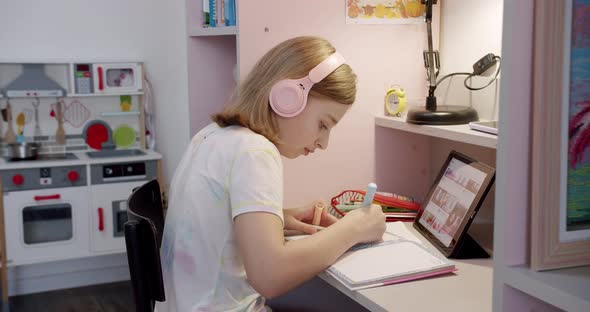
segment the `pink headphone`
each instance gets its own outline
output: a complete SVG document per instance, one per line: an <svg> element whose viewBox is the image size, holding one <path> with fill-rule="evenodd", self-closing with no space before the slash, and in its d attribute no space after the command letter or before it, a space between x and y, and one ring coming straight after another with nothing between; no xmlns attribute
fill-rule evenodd
<svg viewBox="0 0 590 312"><path fill-rule="evenodd" d="M269 98L270 105L274 112L280 116L285 117L292 117L296 116L304 110L310 90L314 84L319 82L325 78L340 66L345 63L344 57L336 51L311 70L307 76L299 79L285 79L274 84L271 90Z"/></svg>

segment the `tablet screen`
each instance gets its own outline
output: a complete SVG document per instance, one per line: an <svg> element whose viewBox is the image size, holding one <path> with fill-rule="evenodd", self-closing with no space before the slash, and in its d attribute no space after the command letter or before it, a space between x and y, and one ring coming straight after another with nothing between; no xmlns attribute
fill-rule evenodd
<svg viewBox="0 0 590 312"><path fill-rule="evenodd" d="M453 151L448 157L432 187L418 214L414 225L432 242L440 248L444 250L447 255L451 253L454 246L466 230L489 189L494 176L494 169Z"/></svg>
<svg viewBox="0 0 590 312"><path fill-rule="evenodd" d="M483 172L478 170L453 157L446 170L435 189L424 211L419 220L419 222L442 242L446 247L450 246L451 242L474 200L476 195L485 179L487 175Z"/></svg>

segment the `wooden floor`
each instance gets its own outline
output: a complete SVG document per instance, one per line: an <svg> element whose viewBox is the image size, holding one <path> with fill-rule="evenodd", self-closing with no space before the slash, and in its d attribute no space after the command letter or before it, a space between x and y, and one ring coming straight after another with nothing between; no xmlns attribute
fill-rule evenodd
<svg viewBox="0 0 590 312"><path fill-rule="evenodd" d="M135 309L130 281L98 285L19 296L10 297L10 312L131 312L135 312ZM369 311L319 278L314 278L291 292L275 299L268 301L274 312L340 312L344 311L351 312L367 312ZM0 304L0 312L7 312L3 310Z"/></svg>
<svg viewBox="0 0 590 312"><path fill-rule="evenodd" d="M41 311L54 312L76 312L80 311L87 312L135 312L131 287L131 282L122 282L90 286L79 288L69 289L19 296L10 297L10 312L37 312ZM4 312L0 306L0 311Z"/></svg>

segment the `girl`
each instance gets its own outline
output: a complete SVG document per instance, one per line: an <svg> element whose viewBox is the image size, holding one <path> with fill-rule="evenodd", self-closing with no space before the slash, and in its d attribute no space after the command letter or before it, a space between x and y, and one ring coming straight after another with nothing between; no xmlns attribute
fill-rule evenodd
<svg viewBox="0 0 590 312"><path fill-rule="evenodd" d="M283 210L283 176L281 156L291 159L327 148L331 129L338 123L354 101L356 93L356 76L330 43L318 37L298 37L281 43L265 54L241 84L227 108L212 117L214 122L194 136L173 177L161 252L166 298L166 303L157 303L157 311L266 311L265 298L272 298L288 291L312 278L329 266L354 244L380 240L385 230L385 217L378 204L353 211L338 221L324 210L321 225L328 228L318 232L311 224L315 202L303 207ZM314 235L302 240L285 242L283 231L297 230Z"/></svg>

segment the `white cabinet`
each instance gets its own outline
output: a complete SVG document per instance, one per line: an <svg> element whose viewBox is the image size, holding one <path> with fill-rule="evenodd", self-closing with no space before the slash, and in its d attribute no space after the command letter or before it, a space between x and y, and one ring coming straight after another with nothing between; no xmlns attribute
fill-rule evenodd
<svg viewBox="0 0 590 312"><path fill-rule="evenodd" d="M133 95L139 95L143 94L143 66L141 62L127 62L111 61L103 62L97 61L93 62L85 61L68 62L68 97L106 96Z"/></svg>
<svg viewBox="0 0 590 312"><path fill-rule="evenodd" d="M38 263L90 256L89 248L87 186L77 187L7 192L3 199L5 223L7 264L11 266Z"/></svg>
<svg viewBox="0 0 590 312"><path fill-rule="evenodd" d="M31 91L12 91L9 96L13 98L26 97L56 97L56 94L47 92L38 92L35 86L42 82L43 86L51 85L56 89L65 90L65 97L109 96L130 95L143 95L143 62L104 61L106 62L85 60L73 61L68 59L62 62L54 60L49 61L39 60L33 60L26 62L0 63L0 90L4 89L17 79L21 79L19 86L26 86L27 82L31 82ZM23 77L25 70L29 75ZM37 78L44 76L41 82ZM47 83L46 79L54 81ZM4 94L0 94L1 99Z"/></svg>
<svg viewBox="0 0 590 312"><path fill-rule="evenodd" d="M103 253L122 252L126 251L124 233L124 224L127 220L127 200L134 188L141 186L146 181L134 182L116 183L93 185L90 187L91 193L91 200L90 215L92 220L90 229L91 235L91 244L93 253Z"/></svg>

